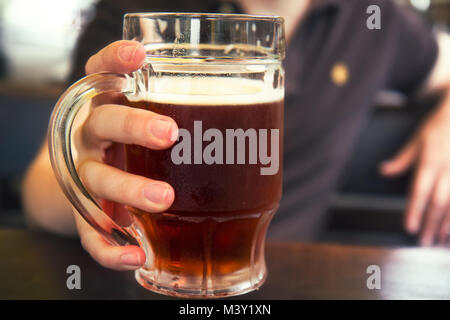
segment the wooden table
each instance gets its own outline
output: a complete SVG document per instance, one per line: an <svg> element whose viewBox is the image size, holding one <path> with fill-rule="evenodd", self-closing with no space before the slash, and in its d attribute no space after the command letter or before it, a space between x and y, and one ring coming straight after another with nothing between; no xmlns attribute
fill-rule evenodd
<svg viewBox="0 0 450 320"><path fill-rule="evenodd" d="M269 241L266 246L266 256L269 273L266 283L258 291L234 298L236 299L450 299L450 250L433 248L378 248L340 245L273 242ZM67 239L47 234L22 230L0 229L0 299L167 299L167 297L153 293L142 288L136 283L132 272L118 272L105 269L92 260L83 250L78 240ZM81 267L81 290L68 290L66 286L66 267L74 264ZM379 265L381 272L381 289L367 289L367 280L370 275L365 272L370 265Z"/></svg>

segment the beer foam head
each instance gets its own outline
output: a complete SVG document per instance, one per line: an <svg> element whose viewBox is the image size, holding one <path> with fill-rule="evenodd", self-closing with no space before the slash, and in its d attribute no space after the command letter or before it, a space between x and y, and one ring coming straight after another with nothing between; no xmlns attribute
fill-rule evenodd
<svg viewBox="0 0 450 320"><path fill-rule="evenodd" d="M207 106L218 105L255 104L281 101L284 97L284 89L274 89L271 82L269 85L260 80L226 77L182 77L166 76L155 79L150 79L147 92L142 92L139 94L127 98L132 101L147 101L170 104L197 105L203 105Z"/></svg>

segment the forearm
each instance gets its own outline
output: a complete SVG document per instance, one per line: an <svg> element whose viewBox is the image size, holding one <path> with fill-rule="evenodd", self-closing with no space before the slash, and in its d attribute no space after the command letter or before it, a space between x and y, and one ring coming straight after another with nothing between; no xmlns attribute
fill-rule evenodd
<svg viewBox="0 0 450 320"><path fill-rule="evenodd" d="M56 233L66 235L76 235L76 230L71 208L69 203L59 186L52 169L48 153L48 148L45 143L39 153L29 168L25 176L22 188L22 200L25 211L26 218L28 226L42 229Z"/></svg>

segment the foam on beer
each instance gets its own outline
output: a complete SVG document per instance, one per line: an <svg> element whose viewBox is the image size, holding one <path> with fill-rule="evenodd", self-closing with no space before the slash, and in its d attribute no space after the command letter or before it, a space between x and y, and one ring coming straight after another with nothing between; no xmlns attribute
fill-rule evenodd
<svg viewBox="0 0 450 320"><path fill-rule="evenodd" d="M276 102L282 100L284 96L284 89L274 89L272 83L266 84L260 80L245 79L241 78L211 77L170 77L169 76L149 80L148 90L144 90L139 94L127 98L131 101L148 101L169 104L194 105L203 105L207 106L220 105L247 105L262 103Z"/></svg>

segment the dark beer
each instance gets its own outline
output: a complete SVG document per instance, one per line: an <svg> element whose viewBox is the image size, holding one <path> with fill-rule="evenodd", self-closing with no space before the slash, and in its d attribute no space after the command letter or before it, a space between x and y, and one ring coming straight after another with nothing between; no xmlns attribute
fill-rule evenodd
<svg viewBox="0 0 450 320"><path fill-rule="evenodd" d="M272 216L277 209L282 190L282 159L280 154L278 171L271 175L261 175L261 169L265 165L258 163L249 164L249 141L246 142L245 164L237 164L237 145L234 150L234 164L195 164L192 158L191 164L175 164L172 160L172 148L165 150L152 150L136 145L126 145L125 150L125 168L127 172L167 182L175 189L175 201L166 213L150 213L134 208L129 209L134 215L140 227L149 241L153 255L144 268L150 270L163 270L184 279L198 278L213 279L226 275L242 276L259 274L258 267L263 275L263 256L265 234ZM253 129L257 132L261 129L269 129L268 144L268 155L272 153L270 142L270 129L278 129L280 133L278 149L282 152L283 110L282 99L271 101L246 101L245 97L228 103L226 98L213 97L210 104L204 101L198 103L193 99L184 104L182 98L178 97L164 101L128 101L128 105L172 117L180 128L186 129L195 138L194 121L201 122L203 132L211 128L220 130L223 134L225 147L226 129ZM201 151L211 142L202 141ZM194 154L194 141L191 141L191 149Z"/></svg>

